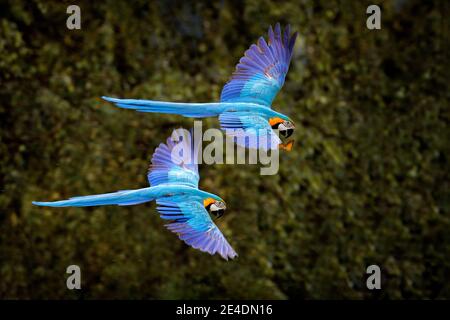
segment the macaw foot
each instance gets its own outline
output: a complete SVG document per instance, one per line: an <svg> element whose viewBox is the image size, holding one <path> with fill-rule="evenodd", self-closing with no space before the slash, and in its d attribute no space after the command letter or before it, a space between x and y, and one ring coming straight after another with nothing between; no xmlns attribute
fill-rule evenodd
<svg viewBox="0 0 450 320"><path fill-rule="evenodd" d="M283 143L279 144L279 149L288 151L289 153L292 149L294 144L294 140L290 140L290 141Z"/></svg>

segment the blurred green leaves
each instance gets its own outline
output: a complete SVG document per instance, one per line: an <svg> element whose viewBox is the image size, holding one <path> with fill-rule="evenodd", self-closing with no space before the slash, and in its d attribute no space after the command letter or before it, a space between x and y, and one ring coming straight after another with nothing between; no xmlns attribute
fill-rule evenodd
<svg viewBox="0 0 450 320"><path fill-rule="evenodd" d="M276 298L450 298L448 280L450 246L448 142L449 132L448 40L444 22L447 5L437 1L383 1L381 31L370 31L365 28L365 8L371 3L347 1L249 1L185 2L179 1L79 2L82 14L82 30L70 31L65 28L66 9L70 2L32 0L28 1L6 1L0 9L0 165L0 298ZM218 101L221 89L245 49L276 22L289 23L300 35L286 83L273 106L293 118L297 126L295 151L282 154L278 176L259 176L258 166L201 166L201 188L221 195L228 202L228 214L217 223L240 256L230 263L187 247L164 228L153 204L128 207L72 208L56 209L32 207L31 200L48 200L147 186L146 172L153 149L177 127L190 127L193 120L169 115L149 115L118 109L98 98L103 95L178 101ZM370 264L379 264L383 273L382 291L375 294L365 288L365 269ZM71 292L65 288L66 266L78 263L82 271L82 292ZM205 120L204 127L217 126L217 120Z"/></svg>

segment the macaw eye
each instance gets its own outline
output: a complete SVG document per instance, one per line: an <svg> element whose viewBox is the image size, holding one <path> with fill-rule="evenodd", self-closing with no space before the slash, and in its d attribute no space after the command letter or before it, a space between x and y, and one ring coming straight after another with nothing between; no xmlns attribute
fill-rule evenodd
<svg viewBox="0 0 450 320"><path fill-rule="evenodd" d="M294 123L290 121L286 121L283 123L286 128L289 129L294 129L295 127Z"/></svg>

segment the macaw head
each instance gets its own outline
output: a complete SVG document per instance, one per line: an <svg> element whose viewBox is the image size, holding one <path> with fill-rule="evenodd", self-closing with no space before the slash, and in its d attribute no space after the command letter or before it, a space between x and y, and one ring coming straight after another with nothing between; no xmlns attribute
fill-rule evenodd
<svg viewBox="0 0 450 320"><path fill-rule="evenodd" d="M284 119L277 117L276 117L268 119L271 126L274 130L278 129L279 133L285 138L289 138L293 133L295 128L294 122L289 119Z"/></svg>
<svg viewBox="0 0 450 320"><path fill-rule="evenodd" d="M206 198L203 202L206 210L217 218L220 218L224 213L226 209L226 205L224 201L221 199Z"/></svg>

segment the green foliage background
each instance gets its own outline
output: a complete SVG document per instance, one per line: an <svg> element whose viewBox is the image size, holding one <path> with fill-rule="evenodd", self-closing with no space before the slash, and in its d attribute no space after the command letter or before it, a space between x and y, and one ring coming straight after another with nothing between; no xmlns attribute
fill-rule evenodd
<svg viewBox="0 0 450 320"><path fill-rule="evenodd" d="M174 1L82 1L0 1L0 298L142 298L149 299L206 298L304 298L308 299L329 298L450 298L449 147L449 3L442 1L398 0L394 1ZM31 200L50 200L147 186L146 171L153 149L177 127L191 127L192 120L176 116L141 114L114 107L98 98L103 95L176 101L206 102L219 99L221 89L247 47L276 22L289 23L301 33L286 84L274 103L276 109L291 116L297 125L295 151L282 154L278 176L259 176L259 166L217 165L201 167L201 188L221 195L228 203L227 215L217 223L240 256L231 262L190 249L164 228L152 204L129 207L68 208L58 209L32 207ZM373 293L365 288L366 266L377 263L382 269L382 290ZM65 285L67 265L78 264L82 270L82 291L68 291ZM369 31L366 27L366 6L375 3L382 7L382 30ZM78 3L82 13L82 30L69 31L66 27L66 7ZM215 119L204 120L204 127L219 126Z"/></svg>

